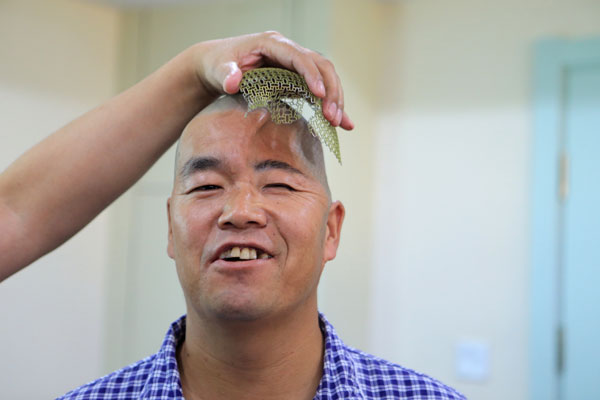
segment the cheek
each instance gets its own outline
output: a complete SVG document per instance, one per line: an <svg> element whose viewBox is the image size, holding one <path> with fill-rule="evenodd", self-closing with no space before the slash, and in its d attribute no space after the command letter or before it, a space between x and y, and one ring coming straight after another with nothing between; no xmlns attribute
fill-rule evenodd
<svg viewBox="0 0 600 400"><path fill-rule="evenodd" d="M280 217L280 221L285 220L285 229L281 228L283 234L290 248L290 253L308 262L320 262L324 248L325 228L325 221L322 210L321 204L307 204L305 202L291 205L292 211L287 213L285 217Z"/></svg>
<svg viewBox="0 0 600 400"><path fill-rule="evenodd" d="M288 253L283 272L283 280L285 283L285 292L289 298L303 297L313 292L315 289L322 271L324 251L324 239L325 235L321 223L321 217L305 211L297 214L295 218L284 234L286 242L288 246ZM313 221L309 224L305 222Z"/></svg>
<svg viewBox="0 0 600 400"><path fill-rule="evenodd" d="M189 204L184 204L175 211L172 216L174 243L176 247L186 249L200 245L204 240L203 236L207 231L207 224L210 220L210 216L207 212L207 208L198 206L191 203Z"/></svg>
<svg viewBox="0 0 600 400"><path fill-rule="evenodd" d="M185 203L181 202L172 215L173 244L175 252L175 260L177 271L181 285L186 293L192 293L199 284L198 282L201 278L198 266L202 263L201 259L204 247L207 241L210 230L208 226L210 220L210 216L207 212L208 207L200 207L192 202Z"/></svg>

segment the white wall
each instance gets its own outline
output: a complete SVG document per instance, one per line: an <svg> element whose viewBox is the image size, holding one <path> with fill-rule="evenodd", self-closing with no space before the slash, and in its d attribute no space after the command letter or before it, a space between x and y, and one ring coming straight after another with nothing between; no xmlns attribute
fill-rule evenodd
<svg viewBox="0 0 600 400"><path fill-rule="evenodd" d="M31 399L55 397L99 375L102 367L106 261L108 228L106 216L102 215L69 243L3 282L0 287L0 399ZM116 48L119 32L119 16L114 11L69 1L30 1L6 0L0 3L0 169L4 169L22 153L51 132L110 96L114 92L116 73Z"/></svg>
<svg viewBox="0 0 600 400"><path fill-rule="evenodd" d="M369 350L369 317L371 298L371 283L373 267L373 202L375 154L374 139L377 135L378 96L385 53L382 40L389 25L388 16L395 6L372 1L356 0L336 0L331 2L328 21L329 43L329 54L343 83L346 110L356 124L355 130L348 132L338 129L343 165L339 165L332 157L327 160L327 171L333 197L342 201L346 209L346 216L343 226L340 245L336 259L326 265L319 287L319 306L347 344L365 350Z"/></svg>
<svg viewBox="0 0 600 400"><path fill-rule="evenodd" d="M398 3L394 23L386 36L387 62L383 74L387 87L381 91L375 205L377 212L373 316L371 349L385 357L433 375L459 389L473 399L528 399L529 261L529 204L532 126L531 113L532 46L537 39L553 36L600 35L600 3L586 0L569 1L511 0L502 2L466 0L448 1L419 0ZM488 344L490 351L490 376L482 382L472 383L457 379L454 368L456 342L467 339Z"/></svg>

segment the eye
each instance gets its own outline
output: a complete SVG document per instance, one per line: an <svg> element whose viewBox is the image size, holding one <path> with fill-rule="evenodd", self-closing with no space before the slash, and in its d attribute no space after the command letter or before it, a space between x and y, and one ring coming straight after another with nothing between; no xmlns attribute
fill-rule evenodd
<svg viewBox="0 0 600 400"><path fill-rule="evenodd" d="M278 188L285 189L291 191L297 191L292 187L284 183L273 183L265 185L265 188Z"/></svg>
<svg viewBox="0 0 600 400"><path fill-rule="evenodd" d="M217 190L221 188L220 186L216 185L212 185L208 184L210 185L204 185L196 187L188 191L187 193L190 193L198 191L203 192Z"/></svg>

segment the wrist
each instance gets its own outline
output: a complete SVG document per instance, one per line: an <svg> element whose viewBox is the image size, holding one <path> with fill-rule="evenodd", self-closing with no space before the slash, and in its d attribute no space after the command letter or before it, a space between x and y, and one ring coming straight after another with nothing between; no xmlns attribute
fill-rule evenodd
<svg viewBox="0 0 600 400"><path fill-rule="evenodd" d="M182 54L185 58L185 63L187 67L187 74L193 82L193 86L196 88L199 98L207 105L222 94L220 90L215 88L213 83L209 81L208 77L211 71L208 70L209 66L206 62L206 58L211 42L200 42L186 49Z"/></svg>
<svg viewBox="0 0 600 400"><path fill-rule="evenodd" d="M211 90L211 86L203 78L205 75L203 71L202 58L206 52L201 43L192 46L181 52L153 74L148 79L158 85L157 89L165 96L170 99L170 103L178 109L183 110L189 109L197 112L212 102L219 94L215 90Z"/></svg>

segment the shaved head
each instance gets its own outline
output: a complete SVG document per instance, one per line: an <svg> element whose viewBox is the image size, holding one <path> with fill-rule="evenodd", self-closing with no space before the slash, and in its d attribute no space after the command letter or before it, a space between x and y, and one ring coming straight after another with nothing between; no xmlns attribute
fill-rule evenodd
<svg viewBox="0 0 600 400"><path fill-rule="evenodd" d="M323 150L320 140L311 133L305 120L301 118L295 122L287 125L280 125L282 134L292 134L295 146L299 151L314 178L318 180L324 187L329 197L331 196L326 173ZM248 105L241 94L235 95L224 95L220 97L196 115L185 128L177 145L175 163L175 178L185 172L184 169L186 160L182 160L182 149L185 145L186 139L190 136L198 133L197 130L192 128L194 121L205 116L222 114L236 110L242 113L246 116L257 113L262 113L261 117L256 119L258 124L272 123L268 117L268 111L264 109L255 110L247 114ZM292 127L291 133L289 127Z"/></svg>

